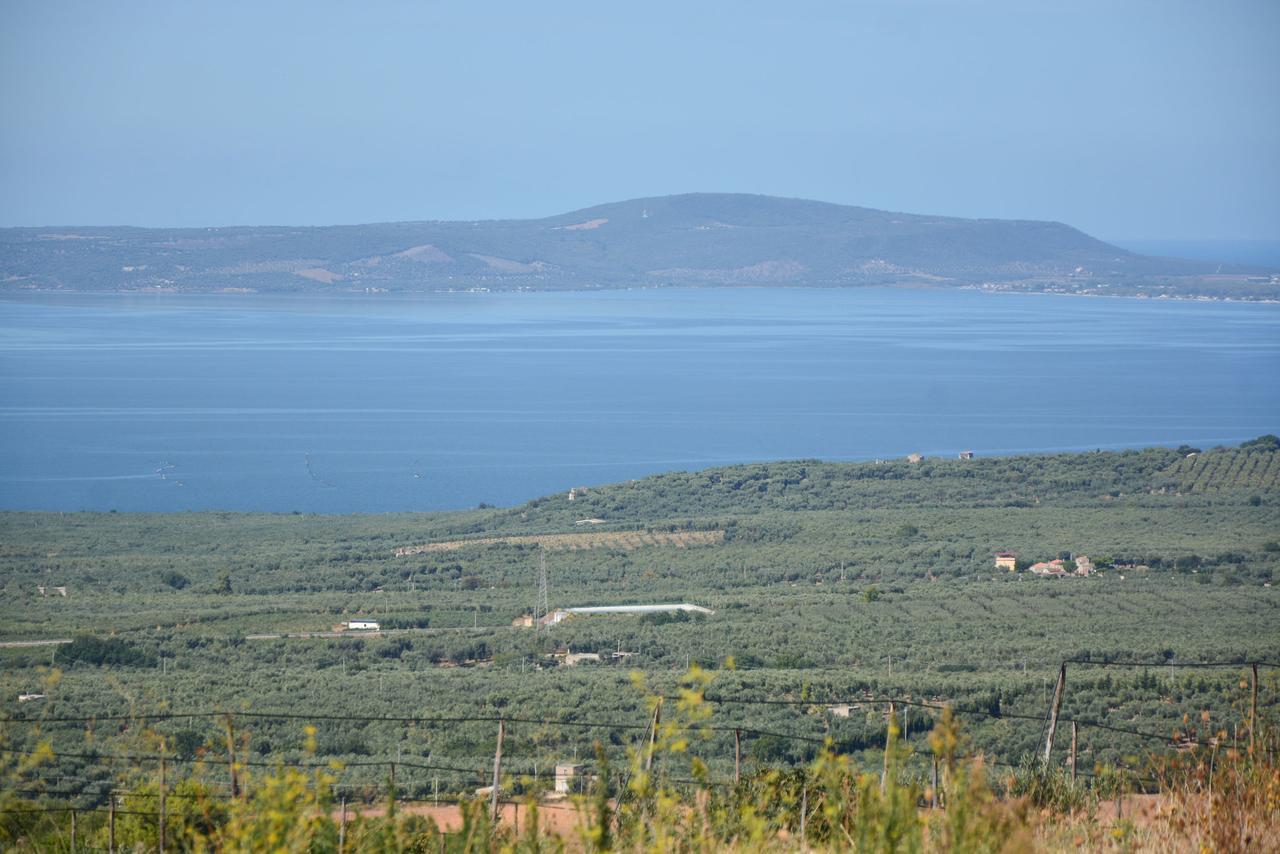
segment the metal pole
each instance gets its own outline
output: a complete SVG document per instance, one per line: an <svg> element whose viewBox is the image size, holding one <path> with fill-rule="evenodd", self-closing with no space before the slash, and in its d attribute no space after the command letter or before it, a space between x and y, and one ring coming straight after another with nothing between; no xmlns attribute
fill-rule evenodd
<svg viewBox="0 0 1280 854"><path fill-rule="evenodd" d="M734 780L735 785L740 784L741 770L741 733L740 729L735 729L734 733L735 745Z"/></svg>
<svg viewBox="0 0 1280 854"><path fill-rule="evenodd" d="M1252 665L1251 701L1250 712L1250 750L1254 750L1257 715L1258 689L1258 665L1255 661Z"/></svg>
<svg viewBox="0 0 1280 854"><path fill-rule="evenodd" d="M939 800L938 792L939 778L939 764L936 755L932 761L931 789L932 795L930 801L931 808L936 808Z"/></svg>
<svg viewBox="0 0 1280 854"><path fill-rule="evenodd" d="M1076 782L1077 772L1077 747L1078 725L1076 721L1072 719L1071 726L1071 740L1070 763L1070 779L1073 786Z"/></svg>
<svg viewBox="0 0 1280 854"><path fill-rule="evenodd" d="M505 720L500 718L498 724L498 730L496 748L494 761L493 780L490 803L492 820L497 823L499 818L498 813L498 808L501 762L503 745L505 733Z"/></svg>
<svg viewBox="0 0 1280 854"><path fill-rule="evenodd" d="M159 840L159 851L163 854L166 847L166 763L164 759L160 759L160 766L159 820L158 836Z"/></svg>
<svg viewBox="0 0 1280 854"><path fill-rule="evenodd" d="M1066 663L1062 662L1054 692L1050 712L1049 724L1042 763L1044 768L1048 768L1050 761L1056 732L1057 724L1065 687L1066 671Z"/></svg>
<svg viewBox="0 0 1280 854"><path fill-rule="evenodd" d="M655 703L654 715L651 728L649 746L645 762L645 769L646 773L650 772L652 765L655 750L656 738L656 730L660 723L660 719L662 703L662 699L660 696Z"/></svg>
<svg viewBox="0 0 1280 854"><path fill-rule="evenodd" d="M887 778L890 765L890 758L895 738L894 730L896 721L895 709L895 705L892 701L889 703L888 720L886 731L886 741L884 751L884 761L881 780L881 790L884 791L887 785Z"/></svg>
<svg viewBox="0 0 1280 854"><path fill-rule="evenodd" d="M807 847L807 780L802 780L802 791L799 834L800 838L801 851L805 851Z"/></svg>
<svg viewBox="0 0 1280 854"><path fill-rule="evenodd" d="M238 798L240 793L235 760L235 746L233 722L231 713L228 712L225 717L226 731L226 739L228 754L231 794L233 798Z"/></svg>
<svg viewBox="0 0 1280 854"><path fill-rule="evenodd" d="M345 854L345 843L347 824L347 800L345 794L341 801L341 807L338 846L338 854Z"/></svg>

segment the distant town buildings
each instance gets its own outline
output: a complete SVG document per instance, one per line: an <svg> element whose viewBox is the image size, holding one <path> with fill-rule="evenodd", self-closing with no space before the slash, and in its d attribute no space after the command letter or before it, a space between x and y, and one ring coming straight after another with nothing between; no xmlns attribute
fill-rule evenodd
<svg viewBox="0 0 1280 854"><path fill-rule="evenodd" d="M378 622L370 619L352 619L347 621L343 624L346 630L368 630L377 631L381 628Z"/></svg>
<svg viewBox="0 0 1280 854"><path fill-rule="evenodd" d="M959 452L958 459L963 460L970 460L974 458L974 452L970 450L964 450Z"/></svg>
<svg viewBox="0 0 1280 854"><path fill-rule="evenodd" d="M907 461L910 463L920 463L923 459L923 455L919 453L912 453L907 456Z"/></svg>
<svg viewBox="0 0 1280 854"><path fill-rule="evenodd" d="M998 569L1005 569L1012 571L1016 571L1017 554L1012 552L1000 552L995 555L995 567Z"/></svg>

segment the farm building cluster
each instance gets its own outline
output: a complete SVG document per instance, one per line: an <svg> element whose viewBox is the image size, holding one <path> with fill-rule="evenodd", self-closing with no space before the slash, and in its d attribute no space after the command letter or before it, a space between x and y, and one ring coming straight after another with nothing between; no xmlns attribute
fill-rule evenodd
<svg viewBox="0 0 1280 854"><path fill-rule="evenodd" d="M1070 559L1061 558L1034 563L1026 568L1032 574L1043 576L1090 576L1096 572L1097 568L1088 556L1078 555ZM1012 572L1018 570L1018 554L1006 551L995 554L995 565L997 569L1005 569Z"/></svg>

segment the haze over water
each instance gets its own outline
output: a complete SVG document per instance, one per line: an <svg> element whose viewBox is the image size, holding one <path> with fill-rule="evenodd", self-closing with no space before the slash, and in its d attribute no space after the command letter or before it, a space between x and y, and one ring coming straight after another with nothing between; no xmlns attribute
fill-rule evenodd
<svg viewBox="0 0 1280 854"><path fill-rule="evenodd" d="M1280 431L1280 305L993 295L969 291L705 289L578 293L448 294L413 297L120 296L42 295L0 300L0 508L151 511L214 509L325 512L372 512L505 505L578 486L745 461L808 458L856 460L973 450L980 455L1188 443L1205 446Z"/></svg>

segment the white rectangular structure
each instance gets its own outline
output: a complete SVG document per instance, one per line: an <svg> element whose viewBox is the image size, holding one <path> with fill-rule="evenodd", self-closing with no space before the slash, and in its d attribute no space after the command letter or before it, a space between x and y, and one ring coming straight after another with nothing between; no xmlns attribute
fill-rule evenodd
<svg viewBox="0 0 1280 854"><path fill-rule="evenodd" d="M554 789L557 794L569 794L576 787L576 779L581 775L584 765L570 763L558 763L555 767L555 774Z"/></svg>
<svg viewBox="0 0 1280 854"><path fill-rule="evenodd" d="M669 604L601 606L577 607L563 609L568 613L584 615L593 614L639 614L669 612L676 612L680 611L707 614L713 614L713 611L704 607L685 603Z"/></svg>

